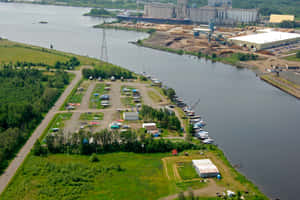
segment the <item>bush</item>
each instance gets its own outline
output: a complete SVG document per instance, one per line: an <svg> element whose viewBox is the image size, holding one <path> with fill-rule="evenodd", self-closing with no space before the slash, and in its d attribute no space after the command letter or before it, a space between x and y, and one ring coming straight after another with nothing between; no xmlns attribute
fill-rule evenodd
<svg viewBox="0 0 300 200"><path fill-rule="evenodd" d="M300 52L299 50L296 54L296 57L299 58L300 58Z"/></svg>
<svg viewBox="0 0 300 200"><path fill-rule="evenodd" d="M95 153L94 153L90 156L89 161L92 162L99 162L99 159Z"/></svg>

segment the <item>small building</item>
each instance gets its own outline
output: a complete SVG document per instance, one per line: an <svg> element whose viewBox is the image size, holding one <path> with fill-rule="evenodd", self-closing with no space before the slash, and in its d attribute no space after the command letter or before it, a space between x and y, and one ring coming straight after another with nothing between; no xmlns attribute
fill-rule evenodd
<svg viewBox="0 0 300 200"><path fill-rule="evenodd" d="M123 119L129 121L134 121L139 120L139 116L137 112L124 112L123 115Z"/></svg>
<svg viewBox="0 0 300 200"><path fill-rule="evenodd" d="M199 160L192 160L192 163L197 173L200 177L205 178L217 177L219 175L219 171L217 167L214 165L210 159L203 159Z"/></svg>
<svg viewBox="0 0 300 200"><path fill-rule="evenodd" d="M156 123L144 123L142 127L145 128L148 134L152 134L154 136L159 136L160 134L160 130L156 127Z"/></svg>
<svg viewBox="0 0 300 200"><path fill-rule="evenodd" d="M284 21L293 21L295 20L295 16L293 15L285 15L271 14L270 19L270 21L268 22L273 23L282 23Z"/></svg>

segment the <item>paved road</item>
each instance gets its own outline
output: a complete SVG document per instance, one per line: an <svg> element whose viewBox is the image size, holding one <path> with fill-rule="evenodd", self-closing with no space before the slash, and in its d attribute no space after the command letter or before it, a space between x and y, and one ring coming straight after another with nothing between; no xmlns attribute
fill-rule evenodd
<svg viewBox="0 0 300 200"><path fill-rule="evenodd" d="M57 101L56 104L52 107L43 120L35 130L31 136L27 141L23 147L21 149L5 171L1 176L0 179L0 194L2 193L12 178L19 167L23 162L25 158L30 151L36 141L41 135L48 125L51 120L62 105L67 97L75 86L81 80L82 76L81 71L70 71L68 72L73 73L76 75L75 77Z"/></svg>

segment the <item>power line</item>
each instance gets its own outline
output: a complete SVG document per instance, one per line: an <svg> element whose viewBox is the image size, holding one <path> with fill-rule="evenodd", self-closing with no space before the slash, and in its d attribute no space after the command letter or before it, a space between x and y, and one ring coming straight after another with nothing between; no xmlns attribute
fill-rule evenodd
<svg viewBox="0 0 300 200"><path fill-rule="evenodd" d="M106 32L104 27L102 30L102 39L101 50L101 54L100 59L106 62L108 62L108 52L107 47L106 36ZM105 24L105 21L104 22Z"/></svg>

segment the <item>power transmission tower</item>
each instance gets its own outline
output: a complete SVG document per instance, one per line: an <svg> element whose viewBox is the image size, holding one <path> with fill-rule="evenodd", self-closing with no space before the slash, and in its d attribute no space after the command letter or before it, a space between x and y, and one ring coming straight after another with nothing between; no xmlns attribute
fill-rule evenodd
<svg viewBox="0 0 300 200"><path fill-rule="evenodd" d="M106 39L106 32L104 27L102 30L102 39L101 50L101 54L100 59L106 62L108 62L108 53Z"/></svg>

